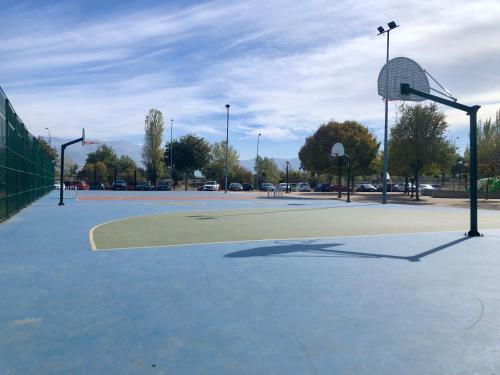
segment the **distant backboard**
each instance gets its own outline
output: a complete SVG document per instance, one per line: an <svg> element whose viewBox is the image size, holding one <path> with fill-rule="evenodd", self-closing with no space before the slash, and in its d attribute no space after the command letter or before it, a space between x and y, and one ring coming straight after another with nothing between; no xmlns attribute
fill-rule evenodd
<svg viewBox="0 0 500 375"><path fill-rule="evenodd" d="M335 157L339 157L344 155L344 146L340 143L335 143L332 148L331 152L331 156Z"/></svg>
<svg viewBox="0 0 500 375"><path fill-rule="evenodd" d="M430 85L425 71L414 61L405 57L398 57L388 61L388 62L381 70L378 77L378 94L385 99L391 100L414 101L422 101L426 99L415 95L405 95L401 94L401 83L407 83L413 88L426 93L430 93Z"/></svg>

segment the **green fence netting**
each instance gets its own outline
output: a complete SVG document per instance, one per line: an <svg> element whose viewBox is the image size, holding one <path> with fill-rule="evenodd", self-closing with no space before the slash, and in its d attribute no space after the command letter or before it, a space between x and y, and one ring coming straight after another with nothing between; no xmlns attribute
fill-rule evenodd
<svg viewBox="0 0 500 375"><path fill-rule="evenodd" d="M17 115L2 89L0 87L0 222L4 220L53 189L55 167L53 162L35 137L28 132L24 124Z"/></svg>

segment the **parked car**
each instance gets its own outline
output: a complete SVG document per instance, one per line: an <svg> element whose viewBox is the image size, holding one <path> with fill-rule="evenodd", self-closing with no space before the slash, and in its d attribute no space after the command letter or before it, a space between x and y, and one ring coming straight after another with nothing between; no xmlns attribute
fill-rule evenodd
<svg viewBox="0 0 500 375"><path fill-rule="evenodd" d="M283 191L287 191L287 183L281 183L276 187L278 187ZM292 191L292 188L290 184L288 184L288 190L289 192Z"/></svg>
<svg viewBox="0 0 500 375"><path fill-rule="evenodd" d="M220 189L220 185L215 182L217 181L207 181L203 186L203 191L217 191Z"/></svg>
<svg viewBox="0 0 500 375"><path fill-rule="evenodd" d="M302 182L297 185L297 191L300 192L310 192L311 190L311 189L308 183L304 182Z"/></svg>
<svg viewBox="0 0 500 375"><path fill-rule="evenodd" d="M377 189L374 185L370 184L362 184L355 190L358 192L376 192L377 190Z"/></svg>
<svg viewBox="0 0 500 375"><path fill-rule="evenodd" d="M60 182L55 182L54 184L54 188L58 190L61 188ZM62 188L63 190L65 189L65 185L63 182Z"/></svg>
<svg viewBox="0 0 500 375"><path fill-rule="evenodd" d="M157 183L156 190L161 191L171 191L172 189L170 182L165 181L161 181Z"/></svg>
<svg viewBox="0 0 500 375"><path fill-rule="evenodd" d="M84 181L75 181L73 185L77 187L77 190L89 190L89 185Z"/></svg>
<svg viewBox="0 0 500 375"><path fill-rule="evenodd" d="M439 184L433 184L431 185L434 189L439 190L440 190L442 186Z"/></svg>
<svg viewBox="0 0 500 375"><path fill-rule="evenodd" d="M115 182L114 180L111 186L111 189L114 190L127 190L127 184L125 180L116 180Z"/></svg>
<svg viewBox="0 0 500 375"><path fill-rule="evenodd" d="M347 187L348 186L341 186L340 189L341 193L342 192L352 191L352 189ZM330 187L332 192L338 192L339 190L339 189L338 185L331 185L331 187Z"/></svg>
<svg viewBox="0 0 500 375"><path fill-rule="evenodd" d="M154 188L149 181L143 181L136 185L136 190L141 191L149 191L154 190Z"/></svg>
<svg viewBox="0 0 500 375"><path fill-rule="evenodd" d="M423 193L426 192L431 192L432 194L432 191L436 190L432 185L428 184L419 184L419 191Z"/></svg>
<svg viewBox="0 0 500 375"><path fill-rule="evenodd" d="M244 191L253 191L254 188L252 187L254 186L248 183L243 183L242 186Z"/></svg>
<svg viewBox="0 0 500 375"><path fill-rule="evenodd" d="M90 184L90 190L105 190L105 185L101 182L94 182Z"/></svg>
<svg viewBox="0 0 500 375"><path fill-rule="evenodd" d="M387 192L397 192L399 191L396 184L388 183L387 186ZM383 190L383 185L379 185L376 190L378 192L382 192Z"/></svg>
<svg viewBox="0 0 500 375"><path fill-rule="evenodd" d="M400 192L405 192L405 182L399 182L396 186L397 191ZM415 186L411 183L409 182L407 185L408 192L409 191L415 191Z"/></svg>
<svg viewBox="0 0 500 375"><path fill-rule="evenodd" d="M233 191L244 191L243 186L239 183L232 182L234 183L230 183L229 187L228 185L228 190Z"/></svg>
<svg viewBox="0 0 500 375"><path fill-rule="evenodd" d="M274 191L275 189L275 187L270 183L262 183L259 188L260 191Z"/></svg>
<svg viewBox="0 0 500 375"><path fill-rule="evenodd" d="M332 187L330 184L326 183L320 183L315 187L314 191L317 192L330 192L332 191Z"/></svg>

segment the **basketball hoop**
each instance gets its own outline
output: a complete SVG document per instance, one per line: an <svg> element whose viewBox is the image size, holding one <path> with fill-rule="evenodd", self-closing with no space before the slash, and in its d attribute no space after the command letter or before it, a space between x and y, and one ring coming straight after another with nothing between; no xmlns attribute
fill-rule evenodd
<svg viewBox="0 0 500 375"><path fill-rule="evenodd" d="M339 157L344 155L344 146L340 143L335 143L332 148L330 155L335 158Z"/></svg>

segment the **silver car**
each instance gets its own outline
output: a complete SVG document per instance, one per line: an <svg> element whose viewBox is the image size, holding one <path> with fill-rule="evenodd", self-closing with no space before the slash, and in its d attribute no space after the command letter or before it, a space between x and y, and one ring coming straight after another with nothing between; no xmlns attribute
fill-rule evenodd
<svg viewBox="0 0 500 375"><path fill-rule="evenodd" d="M310 192L311 190L311 188L308 183L302 182L297 185L297 191L300 192Z"/></svg>

